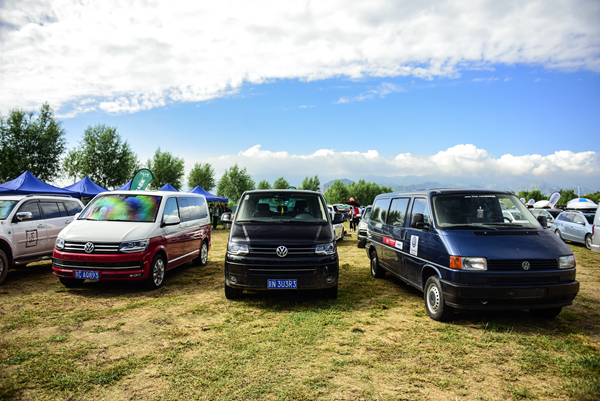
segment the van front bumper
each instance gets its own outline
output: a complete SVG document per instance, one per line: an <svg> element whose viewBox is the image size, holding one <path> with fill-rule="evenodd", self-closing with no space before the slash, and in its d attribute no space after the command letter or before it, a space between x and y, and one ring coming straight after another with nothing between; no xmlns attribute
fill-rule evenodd
<svg viewBox="0 0 600 401"><path fill-rule="evenodd" d="M309 260L302 258L295 260L287 257L285 263L277 264L270 260L255 258L236 257L232 258L227 256L225 262L225 281L228 286L235 288L254 290L268 290L268 279L297 279L297 289L320 289L331 288L338 284L339 266L337 255L320 258L313 258Z"/></svg>
<svg viewBox="0 0 600 401"><path fill-rule="evenodd" d="M75 278L75 271L95 271L99 272L99 280L105 280L134 281L144 280L148 277L151 258L151 253L147 251L127 254L115 254L91 255L62 252L55 249L53 255L52 271L55 276L66 278Z"/></svg>
<svg viewBox="0 0 600 401"><path fill-rule="evenodd" d="M580 283L576 280L566 283L526 286L484 286L462 285L446 281L440 280L446 304L457 309L486 310L531 309L562 307L571 305L579 289Z"/></svg>

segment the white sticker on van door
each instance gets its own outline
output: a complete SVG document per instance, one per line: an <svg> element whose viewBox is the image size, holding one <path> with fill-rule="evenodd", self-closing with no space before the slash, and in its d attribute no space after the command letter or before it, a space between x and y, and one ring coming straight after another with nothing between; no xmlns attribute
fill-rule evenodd
<svg viewBox="0 0 600 401"><path fill-rule="evenodd" d="M414 235L411 236L410 247L410 254L413 255L418 256L418 245L419 237Z"/></svg>

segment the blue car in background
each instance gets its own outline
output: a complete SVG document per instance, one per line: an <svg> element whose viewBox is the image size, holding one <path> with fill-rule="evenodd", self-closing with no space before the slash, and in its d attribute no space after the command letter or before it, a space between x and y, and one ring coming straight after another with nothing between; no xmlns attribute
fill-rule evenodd
<svg viewBox="0 0 600 401"><path fill-rule="evenodd" d="M557 235L561 239L580 243L585 245L588 249L592 249L592 240L594 223L594 219L596 212L587 212L571 210L567 210L562 212L554 221L551 227L551 231Z"/></svg>

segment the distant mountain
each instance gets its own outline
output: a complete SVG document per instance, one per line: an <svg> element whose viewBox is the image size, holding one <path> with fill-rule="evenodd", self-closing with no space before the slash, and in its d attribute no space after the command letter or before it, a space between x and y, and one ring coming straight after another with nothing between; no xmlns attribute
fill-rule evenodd
<svg viewBox="0 0 600 401"><path fill-rule="evenodd" d="M442 188L468 188L500 190L512 191L518 194L521 191L539 190L547 196L561 189L573 189L577 192L576 188L553 185L545 182L517 181L504 180L496 182L447 182L443 183L433 180L427 180L435 177L411 177L413 176L399 177L368 176L364 177L365 181L372 182L390 187L395 191L409 191L421 189ZM600 188L594 189L585 187L581 187L581 196L600 190ZM330 185L337 180L332 180L322 185L322 191L325 192ZM348 179L339 179L346 185L355 181Z"/></svg>

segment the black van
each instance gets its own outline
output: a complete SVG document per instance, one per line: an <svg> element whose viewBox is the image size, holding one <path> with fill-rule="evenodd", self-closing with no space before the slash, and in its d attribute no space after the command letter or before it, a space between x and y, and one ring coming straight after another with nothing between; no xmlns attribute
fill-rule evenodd
<svg viewBox="0 0 600 401"><path fill-rule="evenodd" d="M296 190L256 190L243 193L231 228L225 260L225 294L228 299L240 298L244 289L265 290L322 289L328 298L336 298L338 289L338 275L339 267L337 249L331 219L323 197L319 192ZM334 225L342 221L342 216L337 214L333 221Z"/></svg>
<svg viewBox="0 0 600 401"><path fill-rule="evenodd" d="M527 309L547 317L557 316L563 307L571 304L579 289L579 283L576 279L575 258L570 248L543 226L547 224L543 215L537 221L517 197L510 192L466 189L434 189L430 190L384 194L377 196L374 202L368 226L366 251L369 256L372 277L381 278L388 272L424 292L426 311L433 320L446 320L455 308L480 310ZM506 210L522 216L522 220L510 220L502 215Z"/></svg>

